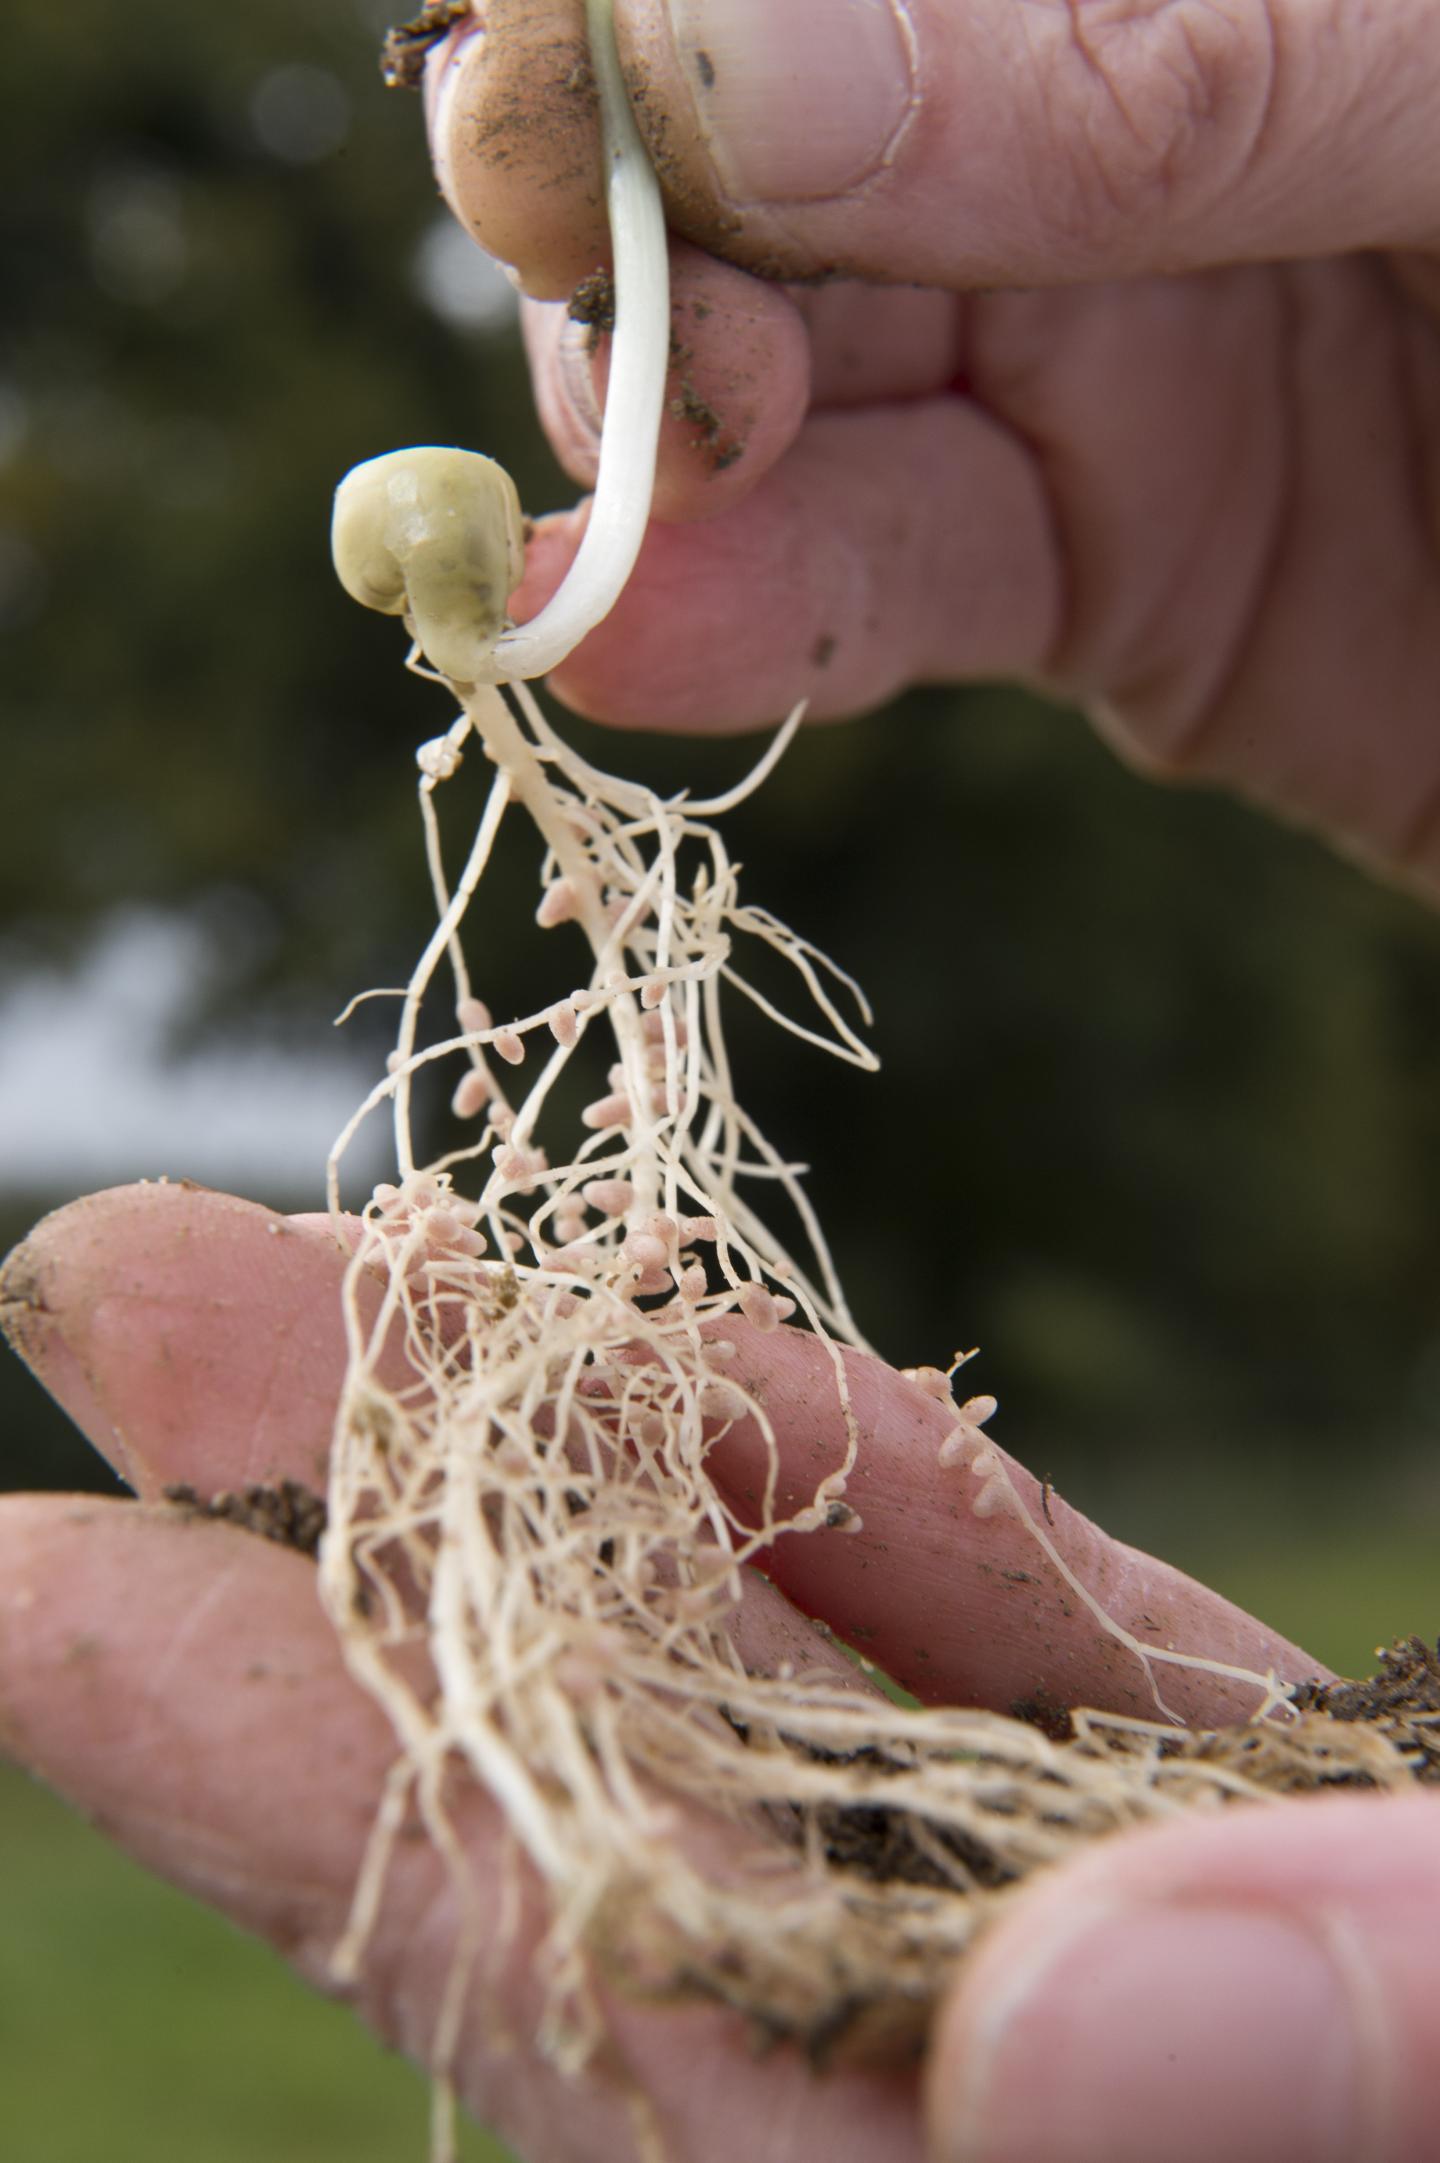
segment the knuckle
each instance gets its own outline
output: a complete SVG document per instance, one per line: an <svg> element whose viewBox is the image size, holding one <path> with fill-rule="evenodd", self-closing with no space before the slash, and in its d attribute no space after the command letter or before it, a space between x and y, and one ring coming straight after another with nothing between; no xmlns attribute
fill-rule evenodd
<svg viewBox="0 0 1440 2163"><path fill-rule="evenodd" d="M1059 0L1045 9L1036 53L1041 94L1061 184L1050 197L1050 211L1071 246L1092 247L1110 269L1123 267L1128 245L1139 263L1154 264L1158 239L1170 232L1179 258L1187 221L1205 215L1253 165L1274 100L1275 29L1266 0Z"/></svg>

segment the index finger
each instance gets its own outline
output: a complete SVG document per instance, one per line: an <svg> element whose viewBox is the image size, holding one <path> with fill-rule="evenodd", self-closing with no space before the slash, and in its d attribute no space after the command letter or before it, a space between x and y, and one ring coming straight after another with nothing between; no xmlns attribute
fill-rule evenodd
<svg viewBox="0 0 1440 2163"><path fill-rule="evenodd" d="M869 1354L843 1353L850 1410L861 1440L844 1494L860 1526L778 1540L762 1565L780 1589L923 1700L1025 1710L1041 1718L1081 1704L1154 1720L1163 1706L1196 1727L1245 1719L1260 1701L1256 1687L1156 1659L1151 1670L1122 1640L1122 1632L1158 1655L1172 1651L1292 1682L1321 1672L1304 1651L1183 1571L1111 1537L985 1438L999 1472L972 1457L945 1464L940 1451L957 1427L957 1413ZM796 1330L761 1338L727 1325L739 1355L727 1372L758 1399L781 1444L777 1516L799 1507L844 1458L848 1432L828 1346ZM743 1503L763 1479L764 1448L754 1426L740 1425L712 1452L711 1469L730 1495Z"/></svg>
<svg viewBox="0 0 1440 2163"><path fill-rule="evenodd" d="M290 1218L260 1205L185 1183L157 1182L110 1189L76 1201L47 1217L7 1259L0 1277L0 1316L15 1348L94 1446L143 1499L156 1500L171 1483L189 1482L204 1492L293 1479L323 1491L334 1418L346 1361L339 1288L348 1262L324 1217Z"/></svg>

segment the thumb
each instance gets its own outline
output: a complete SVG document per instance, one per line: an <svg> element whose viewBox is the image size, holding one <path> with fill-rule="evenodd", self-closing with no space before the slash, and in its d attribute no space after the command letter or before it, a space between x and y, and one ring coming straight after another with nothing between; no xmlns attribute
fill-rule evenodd
<svg viewBox="0 0 1440 2163"><path fill-rule="evenodd" d="M755 270L794 278L822 273L946 286L1063 282L1380 245L1423 245L1440 234L1440 178L1429 146L1440 83L1440 18L1429 0L1357 8L1336 0L1054 0L1018 7L1013 0L617 0L619 39L638 120L664 182L672 224L701 245Z"/></svg>
<svg viewBox="0 0 1440 2163"><path fill-rule="evenodd" d="M1354 2163L1360 2157L1419 2163L1433 2157L1440 2088L1440 1803L1422 1795L1295 1801L1157 1828L1100 1844L1078 1864L1052 1874L985 1940L940 2018L927 2080L931 2151L945 2163L1149 2163L1212 2163Z"/></svg>

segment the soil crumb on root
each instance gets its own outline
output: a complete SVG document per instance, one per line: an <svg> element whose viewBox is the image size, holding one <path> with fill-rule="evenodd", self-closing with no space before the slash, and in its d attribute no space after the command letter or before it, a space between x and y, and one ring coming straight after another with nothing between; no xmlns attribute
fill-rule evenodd
<svg viewBox="0 0 1440 2163"><path fill-rule="evenodd" d="M274 1486L252 1485L235 1492L225 1491L205 1500L188 1484L171 1484L163 1490L165 1499L189 1516L226 1522L315 1559L328 1516L324 1499L297 1481L285 1480Z"/></svg>
<svg viewBox="0 0 1440 2163"><path fill-rule="evenodd" d="M1440 1641L1434 1648L1418 1635L1399 1640L1379 1653L1380 1667L1372 1676L1358 1681L1341 1680L1330 1684L1306 1683L1296 1690L1293 1701L1303 1710L1317 1711L1341 1722L1366 1722L1376 1727L1401 1751L1414 1754L1416 1779L1440 1785Z"/></svg>

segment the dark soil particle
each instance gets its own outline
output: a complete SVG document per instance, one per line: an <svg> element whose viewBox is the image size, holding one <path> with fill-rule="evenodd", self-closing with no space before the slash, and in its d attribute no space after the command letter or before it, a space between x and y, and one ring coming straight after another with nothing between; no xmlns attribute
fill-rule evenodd
<svg viewBox="0 0 1440 2163"><path fill-rule="evenodd" d="M770 1814L781 1836L799 1846L817 1833L826 1859L836 1868L850 1870L876 1883L901 1882L953 1890L968 1883L990 1890L1013 1881L1015 1874L983 1844L956 1830L921 1818L911 1811L871 1802L851 1804L822 1804L807 1813L794 1806L775 1806ZM783 1735L779 1739L791 1751L815 1764L862 1765L883 1774L901 1771L901 1764L873 1745L839 1753ZM742 1739L748 1740L748 1725L721 1708L729 1724Z"/></svg>
<svg viewBox="0 0 1440 2163"><path fill-rule="evenodd" d="M713 443L720 433L721 421L714 408L700 396L688 376L682 379L679 394L671 401L671 410L675 417L688 420L698 427L707 441Z"/></svg>
<svg viewBox="0 0 1440 2163"><path fill-rule="evenodd" d="M453 26L472 15L471 0L428 0L416 16L388 31L383 41L380 64L383 81L390 88L419 89L428 52L446 37Z"/></svg>
<svg viewBox="0 0 1440 2163"><path fill-rule="evenodd" d="M701 396L688 373L682 373L679 378L677 395L670 400L670 411L674 418L690 422L698 430L691 447L702 453L712 473L722 472L737 462L745 454L745 441L725 434L722 418L713 405ZM689 356L689 348L677 348L672 337L672 360L682 364Z"/></svg>
<svg viewBox="0 0 1440 2163"><path fill-rule="evenodd" d="M1293 1699L1300 1709L1320 1712L1340 1721L1374 1723L1399 1749L1415 1753L1416 1779L1440 1785L1440 1642L1433 1648L1421 1637L1412 1635L1379 1652L1380 1666L1373 1676L1357 1681L1341 1680L1331 1684L1309 1683L1299 1686Z"/></svg>
<svg viewBox="0 0 1440 2163"><path fill-rule="evenodd" d="M905 1883L953 1890L969 1881L989 1890L1013 1881L1015 1873L999 1864L990 1850L953 1829L916 1819L913 1814L876 1804L822 1805L814 1814L826 1861L836 1868L851 1870L876 1883ZM935 1851L957 1865L948 1871Z"/></svg>
<svg viewBox="0 0 1440 2163"><path fill-rule="evenodd" d="M542 25L525 32L519 24L487 75L484 94L468 118L466 147L491 173L517 168L525 173L537 194L583 186L587 203L603 214L604 179L595 124L598 120L598 89L583 36L545 36Z"/></svg>
<svg viewBox="0 0 1440 2163"><path fill-rule="evenodd" d="M1013 1717L1037 1728L1054 1742L1063 1743L1074 1740L1074 1727L1070 1711L1040 1686L1028 1697L1011 1703L1009 1710Z"/></svg>
<svg viewBox="0 0 1440 2163"><path fill-rule="evenodd" d="M581 279L572 292L567 307L568 318L589 328L591 335L589 344L592 354L601 335L613 333L615 322L615 288L613 274L603 266Z"/></svg>
<svg viewBox="0 0 1440 2163"><path fill-rule="evenodd" d="M226 1522L314 1559L328 1520L325 1500L299 1482L287 1480L273 1486L252 1485L235 1492L225 1491L205 1500L190 1484L171 1484L164 1489L164 1498L190 1517Z"/></svg>

